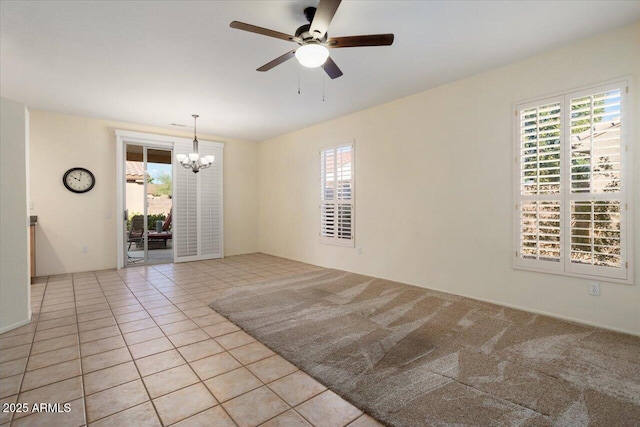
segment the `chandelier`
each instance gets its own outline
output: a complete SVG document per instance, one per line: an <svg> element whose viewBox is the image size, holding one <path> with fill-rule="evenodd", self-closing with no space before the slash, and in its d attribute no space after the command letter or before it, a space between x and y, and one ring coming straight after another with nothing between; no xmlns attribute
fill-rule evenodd
<svg viewBox="0 0 640 427"><path fill-rule="evenodd" d="M196 130L196 119L200 116L196 114L193 114L194 122L194 130L193 151L187 155L185 154L177 154L176 158L181 165L185 168L190 169L195 173L197 173L201 170L210 167L213 163L215 159L215 156L211 155L200 157L198 151L198 142Z"/></svg>

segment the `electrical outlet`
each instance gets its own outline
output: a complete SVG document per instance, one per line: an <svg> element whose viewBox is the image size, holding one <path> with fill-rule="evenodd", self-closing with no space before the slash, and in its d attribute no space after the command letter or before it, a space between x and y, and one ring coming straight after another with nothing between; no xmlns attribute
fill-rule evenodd
<svg viewBox="0 0 640 427"><path fill-rule="evenodd" d="M358 248L357 249L357 253L358 255L362 255L362 248L360 247Z"/></svg>
<svg viewBox="0 0 640 427"><path fill-rule="evenodd" d="M85 253L89 252L88 251L88 247L87 246L83 246L82 248L82 252Z"/></svg>
<svg viewBox="0 0 640 427"><path fill-rule="evenodd" d="M595 296L600 296L600 287L599 283L590 283L589 286L589 294Z"/></svg>

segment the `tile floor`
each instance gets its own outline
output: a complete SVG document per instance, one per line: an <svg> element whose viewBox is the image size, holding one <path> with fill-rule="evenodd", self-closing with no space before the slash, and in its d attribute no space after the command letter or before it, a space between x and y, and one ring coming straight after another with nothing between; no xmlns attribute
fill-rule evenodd
<svg viewBox="0 0 640 427"><path fill-rule="evenodd" d="M3 409L0 415L0 426L174 426L380 426L377 422L295 367L206 306L218 294L229 287L319 269L313 266L262 254L249 254L222 259L181 264L169 264L40 278L32 286L33 319L30 324L0 335L0 399ZM27 407L27 412L15 411Z"/></svg>

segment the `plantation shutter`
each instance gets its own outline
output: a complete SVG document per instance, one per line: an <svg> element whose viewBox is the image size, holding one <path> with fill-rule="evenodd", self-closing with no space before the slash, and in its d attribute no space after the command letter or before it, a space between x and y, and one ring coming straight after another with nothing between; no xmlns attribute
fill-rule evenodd
<svg viewBox="0 0 640 427"><path fill-rule="evenodd" d="M352 143L322 149L320 153L321 192L320 215L320 242L348 246L354 246L354 180L353 168L354 160Z"/></svg>
<svg viewBox="0 0 640 427"><path fill-rule="evenodd" d="M206 141L199 141L199 154L202 156L211 154L215 156L215 160L212 166L197 173L183 167L178 162L174 161L175 178L174 189L174 214L173 239L175 247L174 261L179 262L222 257L223 253L222 246L223 229L222 218L222 181L223 159L223 144ZM174 146L174 153L190 153L193 149L191 143L184 141L175 141Z"/></svg>
<svg viewBox="0 0 640 427"><path fill-rule="evenodd" d="M223 159L221 146L214 146L210 144L204 144L200 149L201 156L214 155L215 161L211 167L197 174L201 180L200 192L202 196L200 206L200 229L199 236L201 243L201 255L211 258L220 258L222 255L222 197L222 165Z"/></svg>
<svg viewBox="0 0 640 427"><path fill-rule="evenodd" d="M525 105L520 108L518 125L519 133L519 163L520 167L519 184L519 247L517 252L520 260L520 265L535 266L539 260L549 263L547 269L562 270L561 225L562 214L561 195L561 181L562 151L561 142L562 98L546 100L543 104Z"/></svg>
<svg viewBox="0 0 640 427"><path fill-rule="evenodd" d="M569 179L570 189L568 196L570 207L570 215L567 219L570 242L570 255L566 262L568 271L608 277L626 278L625 247L622 243L625 220L626 190L623 186L623 149L621 136L623 131L622 114L624 86L616 85L572 94L568 96L569 109L567 110L568 136L569 143L568 150L571 162Z"/></svg>
<svg viewBox="0 0 640 427"><path fill-rule="evenodd" d="M174 161L175 178L173 199L174 203L172 218L173 226L173 234L172 238L175 246L175 259L197 256L198 252L197 225L197 201L198 197L197 186L197 176L190 171L182 167ZM179 141L174 143L174 153L188 153L192 151L192 145L186 142Z"/></svg>
<svg viewBox="0 0 640 427"><path fill-rule="evenodd" d="M625 167L626 157L624 144L625 130L623 117L626 82L587 90L516 106L517 143L516 206L516 267L584 276L626 280L630 277L627 257L630 225L627 221L628 207L626 196L627 171Z"/></svg>

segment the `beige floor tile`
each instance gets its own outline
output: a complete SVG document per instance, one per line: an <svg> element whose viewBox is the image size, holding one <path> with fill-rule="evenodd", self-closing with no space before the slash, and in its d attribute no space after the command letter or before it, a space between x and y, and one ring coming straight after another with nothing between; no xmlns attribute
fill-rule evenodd
<svg viewBox="0 0 640 427"><path fill-rule="evenodd" d="M131 356L127 348L120 348L118 349L82 358L82 366L84 374L120 364L131 360Z"/></svg>
<svg viewBox="0 0 640 427"><path fill-rule="evenodd" d="M194 296L192 300L179 303L176 304L177 307L184 312L187 316L191 318L195 318L204 315L209 314L213 311L206 304L200 301ZM203 311L198 311L190 312L191 310L202 309L204 308L209 310L205 312Z"/></svg>
<svg viewBox="0 0 640 427"><path fill-rule="evenodd" d="M135 362L142 376L147 376L171 368L185 364L185 360L181 357L177 350L173 349L165 352L155 354L150 356L138 359Z"/></svg>
<svg viewBox="0 0 640 427"><path fill-rule="evenodd" d="M24 373L26 369L27 361L29 359L25 358L16 359L2 363L0 365L0 378L4 378Z"/></svg>
<svg viewBox="0 0 640 427"><path fill-rule="evenodd" d="M158 398L154 399L154 403L164 425L169 425L185 419L216 405L218 403L202 383L199 383Z"/></svg>
<svg viewBox="0 0 640 427"><path fill-rule="evenodd" d="M101 328L97 329L79 333L80 343L85 343L98 340L115 336L121 336L120 331L117 326L107 326L109 327Z"/></svg>
<svg viewBox="0 0 640 427"><path fill-rule="evenodd" d="M296 371L296 367L278 355L272 356L246 366L251 372L264 382L267 383L271 382Z"/></svg>
<svg viewBox="0 0 640 427"><path fill-rule="evenodd" d="M78 376L82 375L80 359L76 359L70 361L27 372L24 377L21 389L22 391L26 391L50 384L56 382Z"/></svg>
<svg viewBox="0 0 640 427"><path fill-rule="evenodd" d="M89 395L116 386L141 378L140 377L133 362L128 362L124 363L84 375L84 381L85 395Z"/></svg>
<svg viewBox="0 0 640 427"><path fill-rule="evenodd" d="M82 344L80 347L82 356L84 357L120 348L126 346L122 336L115 336L113 337L107 338Z"/></svg>
<svg viewBox="0 0 640 427"><path fill-rule="evenodd" d="M271 419L263 424L261 424L261 427L311 427L311 425L301 416L296 412L294 410L290 410L276 417Z"/></svg>
<svg viewBox="0 0 640 427"><path fill-rule="evenodd" d="M187 364L173 368L144 377L143 380L148 392L152 399L196 383L201 382L198 377Z"/></svg>
<svg viewBox="0 0 640 427"><path fill-rule="evenodd" d="M116 315L115 316L116 320L119 324L131 322L150 318L150 315L146 311L142 310L138 311Z"/></svg>
<svg viewBox="0 0 640 427"><path fill-rule="evenodd" d="M256 388L260 387L264 384L245 368L240 368L220 375L205 381L205 384L213 394L216 399L220 402L224 402Z"/></svg>
<svg viewBox="0 0 640 427"><path fill-rule="evenodd" d="M8 425L12 417L12 412L8 411L0 410L0 425L4 427ZM16 394L10 396L4 397L0 397L0 407L5 408L4 404L5 405L16 404L18 395ZM2 393L2 389L0 389L0 393ZM232 425L235 427L235 424Z"/></svg>
<svg viewBox="0 0 640 427"><path fill-rule="evenodd" d="M168 335L176 334L177 333L195 329L198 329L198 325L190 320L181 321L160 326L161 329Z"/></svg>
<svg viewBox="0 0 640 427"><path fill-rule="evenodd" d="M108 304L105 302L96 304L91 305L87 305L79 306L76 309L77 313L80 314L103 310L108 309L110 308Z"/></svg>
<svg viewBox="0 0 640 427"><path fill-rule="evenodd" d="M112 313L117 316L118 315L135 312L140 311L144 311L144 307L141 305L137 303L133 304L119 307L111 307Z"/></svg>
<svg viewBox="0 0 640 427"><path fill-rule="evenodd" d="M289 409L289 406L267 387L263 386L222 404L223 407L240 427L245 427L256 426L261 423L266 421Z"/></svg>
<svg viewBox="0 0 640 427"><path fill-rule="evenodd" d="M210 326L227 320L219 314L212 311L211 313L206 316L194 318L193 321L201 327Z"/></svg>
<svg viewBox="0 0 640 427"><path fill-rule="evenodd" d="M34 343L30 354L35 355L49 351L71 346L78 345L79 338L77 334L70 335L43 341L39 341Z"/></svg>
<svg viewBox="0 0 640 427"><path fill-rule="evenodd" d="M157 326L155 322L151 318L148 318L120 324L119 327L123 334L131 333L142 330L155 327Z"/></svg>
<svg viewBox="0 0 640 427"><path fill-rule="evenodd" d="M63 310L42 312L37 320L42 321L49 320L63 317L74 316L76 315L76 311L74 307L69 309L65 309Z"/></svg>
<svg viewBox="0 0 640 427"><path fill-rule="evenodd" d="M216 338L216 341L228 350L248 344L256 341L255 339L243 331L239 331L224 335Z"/></svg>
<svg viewBox="0 0 640 427"><path fill-rule="evenodd" d="M187 361L190 362L209 356L223 352L224 348L218 344L215 340L211 339L207 339L209 340L202 341L192 344L178 348L178 350Z"/></svg>
<svg viewBox="0 0 640 427"><path fill-rule="evenodd" d="M78 326L80 332L84 332L102 328L110 326L116 325L115 319L111 316L107 318L98 319L79 323Z"/></svg>
<svg viewBox="0 0 640 427"><path fill-rule="evenodd" d="M227 334L238 331L241 329L234 324L230 322L225 320L225 321L214 324L203 328L203 330L209 334L213 338L215 338Z"/></svg>
<svg viewBox="0 0 640 427"><path fill-rule="evenodd" d="M0 350L4 351L14 347L32 343L35 334L32 332L28 333L12 336L0 338Z"/></svg>
<svg viewBox="0 0 640 427"><path fill-rule="evenodd" d="M112 315L111 310L100 310L98 311L81 314L77 316L78 320L78 322L83 322L105 318L111 317Z"/></svg>
<svg viewBox="0 0 640 427"><path fill-rule="evenodd" d="M169 314L180 312L180 309L174 305L166 305L164 306L155 308L151 308L147 310L150 315L156 317L164 315Z"/></svg>
<svg viewBox="0 0 640 427"><path fill-rule="evenodd" d="M23 374L16 375L0 379L0 398L5 398L5 397L17 394L19 391L23 375Z"/></svg>
<svg viewBox="0 0 640 427"><path fill-rule="evenodd" d="M156 326L150 328L124 334L124 338L128 345L131 345L160 338L165 336L161 329Z"/></svg>
<svg viewBox="0 0 640 427"><path fill-rule="evenodd" d="M174 348L170 341L167 338L164 337L149 341L147 341L133 345L129 345L129 349L134 359L138 359L158 353L166 351Z"/></svg>
<svg viewBox="0 0 640 427"><path fill-rule="evenodd" d="M159 299L161 300L157 300L146 302L142 302L142 305L148 310L155 308L159 308L161 307L174 305L168 300L166 299Z"/></svg>
<svg viewBox="0 0 640 427"><path fill-rule="evenodd" d="M330 427L340 427L345 425L362 415L361 411L330 390L328 390L295 408L302 416L314 425L320 425Z"/></svg>
<svg viewBox="0 0 640 427"><path fill-rule="evenodd" d="M132 306L136 307L140 305L137 300L138 299L132 298L125 298L127 299L123 299L110 302L109 305L112 310L112 311L117 308L127 307Z"/></svg>
<svg viewBox="0 0 640 427"><path fill-rule="evenodd" d="M34 338L34 342L42 341L64 336L72 334L78 334L78 329L77 324L73 324L39 331L37 331Z"/></svg>
<svg viewBox="0 0 640 427"><path fill-rule="evenodd" d="M291 406L295 406L317 395L326 390L327 388L305 373L301 371L297 371L271 383L269 387Z"/></svg>
<svg viewBox="0 0 640 427"><path fill-rule="evenodd" d="M203 341L210 339L209 335L200 329L196 329L187 331L168 336L169 340L177 347L181 347L198 342Z"/></svg>
<svg viewBox="0 0 640 427"><path fill-rule="evenodd" d="M26 344L18 346L7 349L0 349L0 363L2 363L13 360L23 358L28 356L31 348L31 344Z"/></svg>
<svg viewBox="0 0 640 427"><path fill-rule="evenodd" d="M153 316L154 319L158 325L164 325L181 321L188 320L186 316L180 312L175 312L177 313L166 314L158 316Z"/></svg>
<svg viewBox="0 0 640 427"><path fill-rule="evenodd" d="M33 413L29 416L17 419L11 425L14 427L49 427L54 426L77 427L86 425L83 399L79 399L69 402L69 412L64 412L64 406L62 406L62 412L45 412Z"/></svg>
<svg viewBox="0 0 640 427"><path fill-rule="evenodd" d="M225 352L205 358L189 363L201 379L205 380L221 374L235 369L241 367L241 364L232 357L232 356Z"/></svg>
<svg viewBox="0 0 640 427"><path fill-rule="evenodd" d="M246 365L257 361L274 355L275 353L263 344L257 341L252 343L235 348L229 351L233 356L243 364Z"/></svg>
<svg viewBox="0 0 640 427"><path fill-rule="evenodd" d="M364 414L358 418L354 421L352 423L348 424L348 427L384 427L384 425L380 423L368 415Z"/></svg>
<svg viewBox="0 0 640 427"><path fill-rule="evenodd" d="M189 318L194 319L200 317L209 315L213 313L213 310L207 306L203 306L205 307L201 307L186 309L183 308L184 314L188 316Z"/></svg>
<svg viewBox="0 0 640 427"><path fill-rule="evenodd" d="M138 405L102 419L95 422L90 425L92 427L122 427L126 426L137 427L161 427L162 425L150 401L145 403Z"/></svg>
<svg viewBox="0 0 640 427"><path fill-rule="evenodd" d="M233 421L220 405L199 413L178 423L171 427L236 427L236 425Z"/></svg>
<svg viewBox="0 0 640 427"><path fill-rule="evenodd" d="M36 330L39 331L65 326L72 325L77 323L76 316L72 314L71 316L63 317L50 320L42 321L38 322Z"/></svg>
<svg viewBox="0 0 640 427"><path fill-rule="evenodd" d="M17 401L24 403L28 403L31 408L34 403L67 403L82 398L83 394L82 383L81 377L75 377L70 379L58 382L28 391L20 393ZM29 414L15 414L14 418L23 416ZM82 408L73 408L82 411Z"/></svg>
<svg viewBox="0 0 640 427"><path fill-rule="evenodd" d="M94 421L139 404L149 400L149 398L141 380L136 380L87 396L86 400L87 420L90 423Z"/></svg>
<svg viewBox="0 0 640 427"><path fill-rule="evenodd" d="M27 370L33 370L42 368L56 364L79 358L80 354L78 346L71 346L39 354L34 356L30 356L28 361Z"/></svg>

